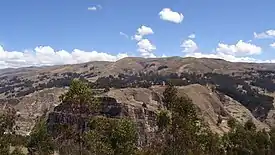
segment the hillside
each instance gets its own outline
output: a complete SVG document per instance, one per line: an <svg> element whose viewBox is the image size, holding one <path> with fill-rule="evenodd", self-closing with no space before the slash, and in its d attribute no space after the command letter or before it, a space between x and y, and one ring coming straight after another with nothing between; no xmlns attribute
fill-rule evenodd
<svg viewBox="0 0 275 155"><path fill-rule="evenodd" d="M14 69L8 69L0 70L0 91L1 105L2 109L8 106L14 106L20 116L18 124L21 128L20 133L27 134L35 123L35 118L37 118L46 112L52 112L59 103L58 96L67 89L66 88L74 78L79 78L89 82L90 87L105 91L99 95L111 97L117 102L128 107L132 107L133 111L130 115L136 121L145 121L145 126L148 113L143 111L145 109L154 113L161 108L161 94L164 89L162 85L169 82L177 86L180 91L186 93L194 102L201 113L201 115L214 131L221 133L228 131L228 129L226 121L231 117L235 118L242 123L249 119L253 119L258 128L268 128L274 125L274 96L275 86L274 82L275 76L275 64L238 63L234 63L219 59L203 59L174 57L146 59L132 57L134 58L125 58L115 62L91 62L83 64L67 65L43 67L33 67ZM219 115L223 118L221 125L216 125ZM146 117L140 117L138 111L146 113ZM153 130L154 126L150 126L153 128L146 128L150 131Z"/></svg>

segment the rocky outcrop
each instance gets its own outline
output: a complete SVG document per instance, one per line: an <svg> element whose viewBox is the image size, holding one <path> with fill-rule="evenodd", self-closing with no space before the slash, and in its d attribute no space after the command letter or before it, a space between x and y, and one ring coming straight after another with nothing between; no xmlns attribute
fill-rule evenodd
<svg viewBox="0 0 275 155"><path fill-rule="evenodd" d="M54 107L58 104L59 100L58 98L64 91L64 89L53 88L51 89L46 89L42 91L39 91L23 97L3 100L0 101L0 109L4 109L8 107L13 107L17 112L18 117L16 121L16 125L20 128L16 131L20 134L24 135L28 135L34 126L36 122L37 119L49 111L52 111Z"/></svg>
<svg viewBox="0 0 275 155"><path fill-rule="evenodd" d="M155 130L153 130L156 126L155 122L156 116L155 112L148 110L143 107L138 107L122 104L124 103L118 103L116 99L111 97L100 97L96 98L102 102L102 107L99 114L91 113L73 113L68 105L64 104L60 104L60 105L54 108L54 111L49 113L47 122L49 131L50 131L51 135L55 136L59 136L59 130L56 130L56 125L68 125L79 129L80 126L82 130L88 130L88 123L91 118L96 115L103 115L109 117L129 117L133 119L137 126L139 138L139 146L143 146L147 144L153 136Z"/></svg>

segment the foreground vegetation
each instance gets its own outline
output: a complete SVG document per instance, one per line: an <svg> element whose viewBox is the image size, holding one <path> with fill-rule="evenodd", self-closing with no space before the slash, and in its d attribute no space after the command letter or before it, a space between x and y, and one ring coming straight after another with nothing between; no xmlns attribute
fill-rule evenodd
<svg viewBox="0 0 275 155"><path fill-rule="evenodd" d="M98 115L101 103L94 98L94 94L88 85L78 80L74 80L70 86L69 91L60 97L61 103L69 106L71 110L70 112L80 120L74 125L62 124L58 124L54 127L58 134L52 134L47 127L47 120L44 116L39 120L28 138L14 134L17 129L15 124L16 114L13 109L9 109L0 116L0 155L18 155L23 154L22 147L28 148L28 153L32 155L47 155L52 154L56 151L63 155L147 155L260 155L270 155L275 154L275 130L265 131L257 131L254 123L250 120L243 125L240 124L233 119L228 120L231 131L221 136L216 134L209 130L209 128L198 115L196 108L192 102L188 97L178 97L176 88L169 84L163 94L163 107L159 112L156 120L158 129L155 134L155 138L149 142L147 147L139 148L138 141L138 131L135 123L129 118L111 118ZM16 149L10 149L12 145ZM88 120L88 124L84 122Z"/></svg>

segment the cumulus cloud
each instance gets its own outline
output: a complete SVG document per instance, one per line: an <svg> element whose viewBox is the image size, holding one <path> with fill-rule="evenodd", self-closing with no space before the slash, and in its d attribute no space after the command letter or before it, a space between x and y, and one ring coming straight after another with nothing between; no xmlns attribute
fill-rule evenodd
<svg viewBox="0 0 275 155"><path fill-rule="evenodd" d="M234 45L230 45L221 43L219 43L217 48L216 50L217 52L231 55L238 56L256 55L257 55L261 54L262 50L261 47L257 46L253 44L244 42L241 40Z"/></svg>
<svg viewBox="0 0 275 155"><path fill-rule="evenodd" d="M26 50L21 52L15 51L6 51L1 45L0 48L0 68L5 68L10 67L15 68L20 67L35 66L56 65L67 64L71 64L82 63L92 61L115 61L117 60L129 56L125 53L120 53L116 55L113 55L106 53L94 51L89 52L77 49L74 49L74 50L70 52L63 50L55 50L49 46L41 46L37 47L33 50Z"/></svg>
<svg viewBox="0 0 275 155"><path fill-rule="evenodd" d="M189 57L204 58L211 58L222 59L233 62L258 62L258 60L250 57L237 57L232 55L221 53L209 53L211 54L205 53L196 52L194 53L190 53L185 55L185 57Z"/></svg>
<svg viewBox="0 0 275 155"><path fill-rule="evenodd" d="M254 32L254 38L259 39L263 39L274 38L275 36L275 30L267 30L267 31L259 33Z"/></svg>
<svg viewBox="0 0 275 155"><path fill-rule="evenodd" d="M156 57L153 53L154 50L156 50L156 46L155 46L147 39L143 39L141 40L137 43L138 49L138 51L142 54L140 55L146 58L149 58Z"/></svg>
<svg viewBox="0 0 275 155"><path fill-rule="evenodd" d="M275 63L275 59L267 60L262 60L251 57L245 56L247 57L237 57L235 56L222 53L205 54L204 53L196 52L198 53L193 53L185 55L185 57L189 57L204 58L211 58L222 59L232 62L241 62L258 63Z"/></svg>
<svg viewBox="0 0 275 155"><path fill-rule="evenodd" d="M139 41L143 38L142 37L141 35L136 35L138 34L134 35L133 39Z"/></svg>
<svg viewBox="0 0 275 155"><path fill-rule="evenodd" d="M137 41L137 51L141 53L139 54L143 57L148 58L154 58L156 57L153 52L156 50L156 46L151 43L148 39L144 38L145 36L149 35L154 34L154 31L150 27L143 25L142 26L138 28L136 33L132 38L132 39Z"/></svg>
<svg viewBox="0 0 275 155"><path fill-rule="evenodd" d="M175 12L173 11L169 8L165 8L160 12L159 13L160 19L167 21L168 21L179 24L180 23L183 21L184 17L182 13Z"/></svg>
<svg viewBox="0 0 275 155"><path fill-rule="evenodd" d="M252 57L253 55L257 55L261 53L262 49L259 47L253 44L244 42L242 40L238 41L235 45L231 45L222 43L219 43L217 48L215 49L213 53L202 53L199 49L199 48L195 42L189 39L183 42L182 47L184 48L184 52L186 52L185 57L207 58L217 58L222 59L233 62L253 62L264 63L275 62L275 60L259 60Z"/></svg>
<svg viewBox="0 0 275 155"><path fill-rule="evenodd" d="M152 29L149 27L143 25L139 28L138 28L137 32L139 32L137 33L143 36L147 35L152 34L154 33Z"/></svg>
<svg viewBox="0 0 275 155"><path fill-rule="evenodd" d="M153 30L152 29L152 28L142 25L140 28L138 28L136 33L133 38L134 39L138 41L140 41L143 37L147 35L154 34Z"/></svg>
<svg viewBox="0 0 275 155"><path fill-rule="evenodd" d="M183 47L183 52L188 53L192 53L198 50L198 46L197 45L193 40L189 39L184 41L183 42L181 45L182 49Z"/></svg>
<svg viewBox="0 0 275 155"><path fill-rule="evenodd" d="M190 34L188 37L188 38L193 39L196 37L195 34Z"/></svg>

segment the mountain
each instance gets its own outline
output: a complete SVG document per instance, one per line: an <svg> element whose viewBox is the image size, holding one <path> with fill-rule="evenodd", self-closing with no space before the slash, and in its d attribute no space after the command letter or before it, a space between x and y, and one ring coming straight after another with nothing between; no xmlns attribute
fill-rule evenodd
<svg viewBox="0 0 275 155"><path fill-rule="evenodd" d="M8 69L0 70L0 103L1 109L11 106L15 108L19 117L16 124L20 127L19 132L24 135L29 133L34 125L36 119L46 113L50 123L62 120L62 105L59 105L59 101L58 97L65 92L72 79L77 78L85 80L104 100L105 107L103 108L102 113L107 115L120 117L129 116L139 124L140 142L145 143L147 139L154 136L156 112L162 108L162 94L168 82L176 86L179 91L179 95L187 94L197 107L201 117L209 124L211 129L218 133L223 133L228 131L227 121L232 117L242 123L246 122L248 119L252 119L258 128L269 128L275 125L275 111L274 107L275 87L275 64L241 63L234 63L219 59L170 57L168 58L152 58L148 59L136 57L129 57L113 62L106 62L102 61L94 62L88 62L83 64L20 68L16 69ZM222 122L217 124L218 117L222 117Z"/></svg>

